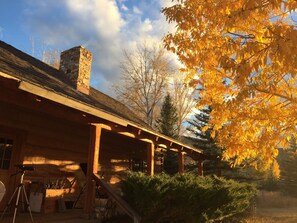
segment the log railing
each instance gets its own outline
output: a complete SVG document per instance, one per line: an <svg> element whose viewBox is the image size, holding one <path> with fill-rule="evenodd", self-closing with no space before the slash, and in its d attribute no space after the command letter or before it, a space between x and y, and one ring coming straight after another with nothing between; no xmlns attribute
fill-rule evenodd
<svg viewBox="0 0 297 223"><path fill-rule="evenodd" d="M105 190L109 197L113 199L116 203L126 214L132 218L134 223L139 223L141 222L141 218L137 212L125 201L118 195L117 195L111 187L106 183L102 180L98 174L94 174L94 180Z"/></svg>

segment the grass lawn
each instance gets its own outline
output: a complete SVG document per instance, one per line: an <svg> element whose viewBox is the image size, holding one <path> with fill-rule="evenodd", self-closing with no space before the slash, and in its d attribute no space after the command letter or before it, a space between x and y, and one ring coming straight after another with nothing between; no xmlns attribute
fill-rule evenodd
<svg viewBox="0 0 297 223"><path fill-rule="evenodd" d="M242 223L296 223L297 221L297 207L293 208L258 208L256 211L255 216L248 219L242 221Z"/></svg>

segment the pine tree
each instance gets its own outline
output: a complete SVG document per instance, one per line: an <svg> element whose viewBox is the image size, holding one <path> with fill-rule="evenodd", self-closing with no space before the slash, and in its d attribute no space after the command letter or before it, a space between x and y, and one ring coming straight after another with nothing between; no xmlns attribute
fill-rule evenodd
<svg viewBox="0 0 297 223"><path fill-rule="evenodd" d="M175 138L177 137L177 121L178 119L176 109L172 101L171 97L169 93L167 93L162 106L160 116L156 121L156 126L160 133L170 137Z"/></svg>
<svg viewBox="0 0 297 223"><path fill-rule="evenodd" d="M296 192L297 184L297 147L295 139L292 139L290 148L286 150L280 150L280 153L278 158L280 165L281 174L280 175L280 184L281 190L291 196L297 197L297 190Z"/></svg>
<svg viewBox="0 0 297 223"><path fill-rule="evenodd" d="M249 182L254 181L266 178L263 174L255 170L246 164L245 168L243 165L231 168L231 164L232 160L226 161L221 160L223 149L216 144L215 138L211 136L213 128L209 123L211 116L210 116L212 109L208 106L202 109L195 115L193 120L188 121L190 126L187 128L195 137L188 138L193 141L193 145L198 148L202 150L205 154L209 156L209 160L204 162L204 175L214 175L223 176L226 178L245 182Z"/></svg>
<svg viewBox="0 0 297 223"><path fill-rule="evenodd" d="M156 126L160 133L173 138L177 138L177 124L178 118L177 114L176 109L172 101L171 97L169 93L167 93L167 94L162 105L160 116L156 121ZM172 175L178 172L178 170L177 155L168 149L164 155L164 171L168 174Z"/></svg>
<svg viewBox="0 0 297 223"><path fill-rule="evenodd" d="M186 129L189 131L196 137L194 139L193 137L189 138L193 141L193 145L198 148L203 150L204 153L210 157L210 160L205 163L204 166L204 172L206 175L213 174L221 175L219 165L221 164L220 159L221 153L221 149L217 147L216 142L215 144L215 140L211 135L212 129L213 128L208 126L209 124L211 110L210 106L200 110L199 113L195 114L194 119L187 122L190 126Z"/></svg>
<svg viewBox="0 0 297 223"><path fill-rule="evenodd" d="M194 134L196 138L195 139L194 141L196 146L203 150L207 155L213 155L217 150L214 139L211 136L212 127L208 127L206 131L203 131L203 130L209 123L211 108L207 107L204 109L200 110L200 112L196 114L195 115L195 119L189 121L187 122L191 125L187 129Z"/></svg>

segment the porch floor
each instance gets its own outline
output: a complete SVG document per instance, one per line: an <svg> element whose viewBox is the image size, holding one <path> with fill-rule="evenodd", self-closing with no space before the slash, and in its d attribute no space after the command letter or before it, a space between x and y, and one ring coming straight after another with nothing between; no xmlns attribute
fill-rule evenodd
<svg viewBox="0 0 297 223"><path fill-rule="evenodd" d="M34 223L99 223L101 219L86 219L83 214L83 210L81 209L68 209L64 212L60 212L48 214L36 213L32 213L33 217ZM16 216L16 218L15 223L31 223L31 219L29 213L27 212L18 212ZM2 221L0 221L2 223L12 223L13 219L13 212L9 212L11 213L5 215Z"/></svg>

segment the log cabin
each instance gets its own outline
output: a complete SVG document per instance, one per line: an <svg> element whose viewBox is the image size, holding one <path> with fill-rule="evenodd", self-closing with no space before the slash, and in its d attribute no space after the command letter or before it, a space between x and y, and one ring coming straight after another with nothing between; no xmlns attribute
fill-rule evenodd
<svg viewBox="0 0 297 223"><path fill-rule="evenodd" d="M117 190L118 184L125 176L126 170L141 170L150 175L160 171L157 154L160 149L165 150L169 149L178 153L179 173L184 174L184 158L186 154L199 162L197 169L202 175L202 161L206 158L200 150L163 135L153 130L122 103L97 90L90 86L90 79L92 55L88 50L80 46L65 51L61 53L59 69L54 68L0 40L0 179L6 187L6 194L0 204L0 211L3 211L8 201L19 181L17 171L20 164L33 166L35 171L26 171L25 178L27 191L41 191L46 195L43 199L47 198L47 191L56 190L57 196L62 196L66 199L67 195L76 196L81 195L82 187L86 187L80 202L85 215L90 216L94 210L94 202L96 182L106 186L111 196L118 200L111 190ZM45 200L41 211L51 213L57 210L49 205L47 208ZM123 201L117 201L118 205L125 209ZM133 218L133 212L127 208L126 212ZM83 172L81 164L86 164ZM104 182L101 178L104 174Z"/></svg>

